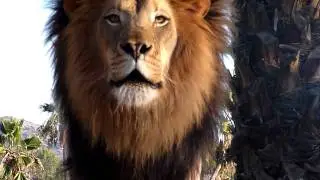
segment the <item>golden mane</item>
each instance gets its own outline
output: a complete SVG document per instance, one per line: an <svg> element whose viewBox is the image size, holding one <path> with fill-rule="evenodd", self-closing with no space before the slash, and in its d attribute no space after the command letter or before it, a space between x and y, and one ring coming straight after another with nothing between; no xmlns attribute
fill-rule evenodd
<svg viewBox="0 0 320 180"><path fill-rule="evenodd" d="M230 15L232 10L231 0L212 0L210 9L204 18L200 16L192 15L192 3L197 0L169 0L175 12L177 23L178 41L170 65L168 76L168 84L162 89L160 99L145 107L129 107L117 104L115 100L108 94L109 90L103 79L104 66L100 61L102 54L99 50L104 46L95 35L89 35L97 30L92 24L95 20L95 12L88 11L95 5L84 5L75 12L66 28L60 34L65 44L64 48L66 62L58 62L63 60L58 58L55 64L64 63L65 68L56 74L62 75L67 95L67 101L77 119L81 122L82 128L92 137L94 146L97 139L102 137L107 145L107 151L123 156L129 157L140 163L149 158L154 158L170 150L175 145L179 145L189 132L195 127L201 126L203 117L210 107L216 108L221 105L220 100L223 94L221 88L223 69L221 58L222 53L226 50L231 34L227 33L226 27L231 28L232 20Z"/></svg>

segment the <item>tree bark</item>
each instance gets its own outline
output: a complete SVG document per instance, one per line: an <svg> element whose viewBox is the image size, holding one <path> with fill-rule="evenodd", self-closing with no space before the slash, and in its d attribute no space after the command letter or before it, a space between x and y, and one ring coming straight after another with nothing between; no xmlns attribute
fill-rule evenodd
<svg viewBox="0 0 320 180"><path fill-rule="evenodd" d="M237 24L238 30L238 39L234 45L235 61L235 74L232 78L233 102L231 109L235 125L233 142L229 152L237 165L236 179L265 180L306 179L311 180L320 179L320 90L320 33L319 0L237 0L237 7L240 19Z"/></svg>

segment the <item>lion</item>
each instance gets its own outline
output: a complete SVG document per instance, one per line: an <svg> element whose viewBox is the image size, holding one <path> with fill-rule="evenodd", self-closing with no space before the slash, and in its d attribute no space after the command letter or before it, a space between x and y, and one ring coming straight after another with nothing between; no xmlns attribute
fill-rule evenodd
<svg viewBox="0 0 320 180"><path fill-rule="evenodd" d="M223 104L223 78L224 68L221 58L227 47L231 36L227 29L232 29L232 0L73 0L51 0L54 12L48 23L48 41L52 41L54 76L54 99L62 118L68 126L68 155L67 166L70 172L71 179L104 179L127 180L150 179L154 180L167 179L195 180L200 178L202 158L215 143L219 109Z"/></svg>

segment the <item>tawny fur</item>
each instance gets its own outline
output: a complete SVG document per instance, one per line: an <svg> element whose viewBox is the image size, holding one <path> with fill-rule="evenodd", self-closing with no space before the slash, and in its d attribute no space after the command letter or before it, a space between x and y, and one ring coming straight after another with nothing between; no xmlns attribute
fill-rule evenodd
<svg viewBox="0 0 320 180"><path fill-rule="evenodd" d="M228 9L232 11L231 0L212 0L210 9L204 17L194 15L191 10L194 0L169 0L172 7L177 24L178 39L176 47L171 59L166 85L159 92L161 97L146 106L136 107L129 107L118 103L110 95L110 88L105 85L104 72L107 68L102 62L102 45L97 44L97 37L89 35L94 33L92 28L96 20L95 3L82 5L72 17L71 21L59 34L59 38L66 40L65 51L66 59L57 59L55 63L65 60L65 71L59 73L64 75L64 80L67 91L68 102L74 114L90 137L94 146L97 139L102 137L108 147L105 151L115 153L120 157L128 157L134 159L138 164L143 164L146 159L155 159L162 154L170 151L174 145L178 145L193 128L201 126L204 114L207 110L209 105L217 109L221 104L220 100L223 95L221 85L222 81L223 67L220 55L225 52L230 36L224 26L232 28L232 20Z"/></svg>

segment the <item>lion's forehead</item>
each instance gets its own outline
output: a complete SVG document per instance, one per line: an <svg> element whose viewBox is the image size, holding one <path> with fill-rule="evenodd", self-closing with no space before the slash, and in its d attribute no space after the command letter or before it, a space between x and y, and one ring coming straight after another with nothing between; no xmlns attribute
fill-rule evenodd
<svg viewBox="0 0 320 180"><path fill-rule="evenodd" d="M157 11L160 10L165 10L169 11L170 9L170 4L168 0L105 0L107 8L115 8L122 11L125 11L131 14L148 11L148 13L152 13Z"/></svg>

